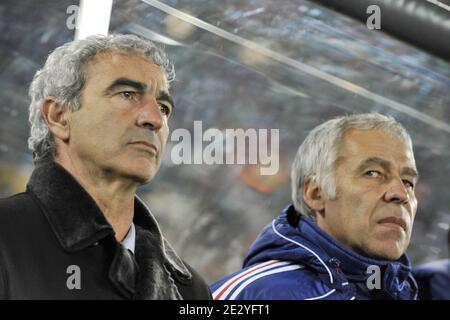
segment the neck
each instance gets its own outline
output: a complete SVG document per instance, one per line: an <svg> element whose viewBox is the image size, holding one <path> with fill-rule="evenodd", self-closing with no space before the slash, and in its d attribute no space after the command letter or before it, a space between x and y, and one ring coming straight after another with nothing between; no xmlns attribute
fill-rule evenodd
<svg viewBox="0 0 450 320"><path fill-rule="evenodd" d="M59 164L72 174L72 175L89 194L94 200L102 212L106 219L111 225L115 232L115 236L118 241L123 241L130 228L133 220L134 212L134 200L137 187L136 183L107 171L100 168L85 161L77 161L72 158L58 156L54 161Z"/></svg>

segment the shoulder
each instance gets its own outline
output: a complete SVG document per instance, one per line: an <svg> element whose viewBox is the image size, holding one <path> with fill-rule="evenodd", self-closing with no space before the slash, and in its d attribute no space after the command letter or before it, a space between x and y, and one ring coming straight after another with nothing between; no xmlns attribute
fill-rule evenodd
<svg viewBox="0 0 450 320"><path fill-rule="evenodd" d="M192 275L191 279L187 280L184 279L175 275L176 284L184 300L210 300L212 299L210 290L208 286L201 276L189 265L184 261L182 261L191 274Z"/></svg>
<svg viewBox="0 0 450 320"><path fill-rule="evenodd" d="M0 198L0 299L4 299L6 295L5 291L7 286L5 272L6 274L6 263L8 260L8 254L14 251L17 251L17 248L23 248L22 236L26 234L30 234L37 218L38 220L40 215L36 215L36 210L39 210L39 206L35 201L30 194L26 192L22 192L6 198Z"/></svg>
<svg viewBox="0 0 450 320"><path fill-rule="evenodd" d="M6 289L7 291L6 284L6 278L4 275L4 271L2 266L2 262L1 251L0 254L0 300L2 300L6 299Z"/></svg>
<svg viewBox="0 0 450 320"><path fill-rule="evenodd" d="M213 298L216 300L293 300L316 299L328 294L332 291L325 285L321 282L316 274L302 265L285 261L272 260L250 266L214 284L211 288L213 292Z"/></svg>
<svg viewBox="0 0 450 320"><path fill-rule="evenodd" d="M28 209L36 207L36 202L32 198L30 194L26 192L22 192L24 193L19 193L9 197L5 198L0 198L0 219L5 218L16 216L17 213L22 212Z"/></svg>
<svg viewBox="0 0 450 320"><path fill-rule="evenodd" d="M436 274L449 274L450 270L450 259L444 259L417 266L413 271L415 275L432 276Z"/></svg>
<svg viewBox="0 0 450 320"><path fill-rule="evenodd" d="M5 273L3 259L2 255L3 249L1 246L1 242L0 245L0 300L2 300L6 299L6 293L7 289L6 284L6 277L4 273Z"/></svg>
<svg viewBox="0 0 450 320"><path fill-rule="evenodd" d="M24 192L9 197L0 199L0 229L3 230L13 227L16 228L20 227L21 224L26 223L31 219L35 217L35 212L40 209L37 203L33 198L32 195L26 192Z"/></svg>
<svg viewBox="0 0 450 320"><path fill-rule="evenodd" d="M14 222L20 222L24 214L26 215L28 211L36 206L34 202L29 194L24 192L5 198L0 198L0 230L8 229L12 226Z"/></svg>
<svg viewBox="0 0 450 320"><path fill-rule="evenodd" d="M0 250L8 251L13 248L10 246L13 244L17 246L21 245L34 236L40 231L36 230L41 227L45 221L44 215L40 214L41 209L36 200L28 193L20 193L10 197L0 199Z"/></svg>
<svg viewBox="0 0 450 320"><path fill-rule="evenodd" d="M450 259L446 259L433 262L416 267L413 272L414 277L417 281L419 288L419 299L450 299Z"/></svg>

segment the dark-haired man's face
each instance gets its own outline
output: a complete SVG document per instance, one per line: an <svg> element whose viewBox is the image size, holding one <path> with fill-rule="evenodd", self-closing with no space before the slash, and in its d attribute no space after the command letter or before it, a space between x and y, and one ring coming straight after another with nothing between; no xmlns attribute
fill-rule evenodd
<svg viewBox="0 0 450 320"><path fill-rule="evenodd" d="M396 260L403 254L409 245L413 223L417 207L417 202L414 190L417 182L416 169L413 153L409 146L396 136L385 131L377 130L360 130L350 129L344 135L343 141L335 168L335 176L337 195L334 200L326 199L324 214L318 216L318 225L328 233L345 245L354 250L367 256L391 260Z"/></svg>
<svg viewBox="0 0 450 320"><path fill-rule="evenodd" d="M96 174L98 170L104 174L114 177L121 177L141 183L150 181L159 169L169 131L168 124L168 118L173 109L168 97L168 85L165 73L163 69L149 60L138 55L128 55L120 53L101 53L94 57L87 69L87 81L82 92L80 110L72 113L70 123L70 139L69 143L70 155L77 158Z"/></svg>

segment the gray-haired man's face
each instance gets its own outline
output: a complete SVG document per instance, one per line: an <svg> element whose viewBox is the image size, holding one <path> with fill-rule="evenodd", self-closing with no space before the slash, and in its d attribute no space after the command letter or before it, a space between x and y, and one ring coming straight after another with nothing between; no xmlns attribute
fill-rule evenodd
<svg viewBox="0 0 450 320"><path fill-rule="evenodd" d="M144 183L152 179L159 168L169 131L168 124L168 117L172 111L165 72L162 68L146 58L136 55L127 55L120 53L99 53L89 65L87 71L87 81L82 93L80 110L71 113L70 127L69 151L72 157L77 157L94 170L98 169L111 175Z"/></svg>
<svg viewBox="0 0 450 320"><path fill-rule="evenodd" d="M388 132L377 130L360 130L350 129L345 133L335 170L336 187L337 195L335 199L326 199L324 203L324 214L318 214L317 221L319 226L339 241L357 252L373 257L391 260L398 259L406 250L409 244L415 215L417 208L417 200L415 194L415 186L418 177L413 154L408 144Z"/></svg>

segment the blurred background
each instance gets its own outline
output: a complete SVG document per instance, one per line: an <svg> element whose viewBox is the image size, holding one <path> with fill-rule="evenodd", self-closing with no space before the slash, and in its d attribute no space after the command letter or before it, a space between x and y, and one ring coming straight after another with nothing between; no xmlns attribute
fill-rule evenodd
<svg viewBox="0 0 450 320"><path fill-rule="evenodd" d="M220 1L188 0L141 1L137 0L114 0L112 5L109 33L134 33L159 43L175 63L177 77L171 86L177 109L170 121L170 129L185 128L192 132L194 121L201 120L204 128L280 129L280 169L276 175L262 176L258 165L174 165L169 157L175 142L170 141L161 169L153 181L139 190L139 194L147 203L158 220L165 235L182 257L200 272L209 283L239 269L249 246L263 226L269 223L290 201L290 166L298 147L311 129L322 122L339 115L374 111L393 116L405 126L412 136L417 164L421 177L417 190L419 204L412 241L408 253L414 264L448 257L446 238L450 222L450 189L447 184L450 177L450 62L380 31L370 30L361 22L313 2L300 0L226 0ZM33 168L31 153L27 148L29 100L27 90L34 74L42 65L50 51L74 38L74 29L70 27L71 12L68 8L79 3L75 0L1 0L0 8L0 198L23 191ZM444 37L440 41L447 44L450 39Z"/></svg>

